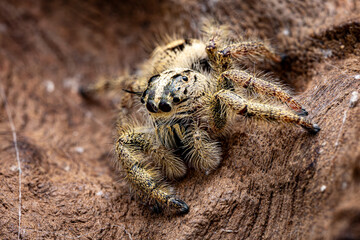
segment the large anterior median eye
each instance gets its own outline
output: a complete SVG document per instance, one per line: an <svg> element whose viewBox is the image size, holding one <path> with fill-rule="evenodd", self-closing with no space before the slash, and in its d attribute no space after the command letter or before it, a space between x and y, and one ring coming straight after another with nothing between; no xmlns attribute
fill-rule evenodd
<svg viewBox="0 0 360 240"><path fill-rule="evenodd" d="M146 105L146 109L147 108L149 112L156 113L158 112L158 108L153 100L148 100Z"/></svg>
<svg viewBox="0 0 360 240"><path fill-rule="evenodd" d="M167 102L162 100L159 105L159 109L164 112L170 112L172 108L170 104Z"/></svg>

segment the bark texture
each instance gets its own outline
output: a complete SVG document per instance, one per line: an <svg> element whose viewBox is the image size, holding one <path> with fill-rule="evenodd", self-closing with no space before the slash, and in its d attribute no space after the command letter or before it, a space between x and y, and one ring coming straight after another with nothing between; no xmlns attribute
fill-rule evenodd
<svg viewBox="0 0 360 240"><path fill-rule="evenodd" d="M106 1L35 0L31 1L0 1L0 181L0 239L88 239L360 239L360 105L356 100L360 85L360 3L355 0L319 0L201 1L180 0L176 1ZM157 215L134 199L125 181L112 165L116 112L111 101L105 100L100 104L86 104L77 93L78 86L103 78L120 76L125 70L133 71L150 53L143 46L152 46L161 35L176 33L189 37L198 35L202 19L209 16L229 25L239 34L269 39L274 47L286 56L282 65L259 66L255 68L268 71L292 88L312 118L322 129L317 135L311 136L301 129L271 124L236 125L230 138L223 142L224 157L221 166L209 176L191 170L185 179L175 184L179 196L190 205L190 213L184 216ZM21 198L16 148L21 162ZM128 102L120 112L125 114L135 107ZM15 143L11 122L14 126L17 138ZM21 216L19 212L19 199L21 199Z"/></svg>

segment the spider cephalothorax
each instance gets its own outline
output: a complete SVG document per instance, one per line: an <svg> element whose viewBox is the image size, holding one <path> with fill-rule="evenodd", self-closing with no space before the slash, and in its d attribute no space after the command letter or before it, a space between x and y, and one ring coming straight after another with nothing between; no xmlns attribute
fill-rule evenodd
<svg viewBox="0 0 360 240"><path fill-rule="evenodd" d="M152 203L157 210L166 206L180 213L187 213L189 209L186 203L176 197L171 187L166 183L166 179L171 181L182 177L186 174L187 166L203 172L208 172L215 169L219 165L221 158L221 148L219 142L219 136L224 136L224 132L228 132L228 127L234 116L241 116L294 124L302 127L312 133L316 133L321 129L304 117L308 114L293 97L277 85L267 80L257 77L239 69L238 64L239 59L248 58L257 60L265 58L278 63L281 59L268 45L260 41L239 42L230 39L223 28L212 28L202 40L188 39L179 39L162 46L156 48L152 56L143 66L141 71L135 75L123 78L119 81L103 81L82 90L83 96L88 97L103 90L116 89L125 85L131 90L125 90L136 95L147 112L144 117L149 121L143 121L143 125L128 124L119 126L115 149L117 154L117 161L124 171L127 179L139 197ZM254 93L259 98L248 98Z"/></svg>

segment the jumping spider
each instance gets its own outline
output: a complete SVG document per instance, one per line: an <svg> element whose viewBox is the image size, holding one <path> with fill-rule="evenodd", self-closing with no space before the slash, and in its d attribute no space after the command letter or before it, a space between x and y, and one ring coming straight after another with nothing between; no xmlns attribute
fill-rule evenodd
<svg viewBox="0 0 360 240"><path fill-rule="evenodd" d="M177 197L164 179L171 180L179 179L185 175L187 170L187 165L197 170L205 172L213 170L219 165L221 158L221 148L218 140L229 128L229 124L236 115L299 125L311 133L316 133L320 130L319 126L305 118L307 113L296 100L278 85L239 69L240 59L262 60L268 59L276 63L281 62L280 58L269 45L261 41L241 41L231 40L230 34L225 27L211 27L206 30L202 39L179 39L157 47L148 61L144 63L142 70L136 74L122 78L117 81L101 81L91 86L81 89L81 93L84 97L89 98L102 91L127 87L126 92L131 93L141 101L142 108L147 110L146 116L149 120L144 125L135 124L119 125L118 135L115 145L117 160L125 173L127 179L139 197L148 201L159 211L164 206L183 214L188 213L189 209L188 205ZM249 97L255 95L259 97Z"/></svg>

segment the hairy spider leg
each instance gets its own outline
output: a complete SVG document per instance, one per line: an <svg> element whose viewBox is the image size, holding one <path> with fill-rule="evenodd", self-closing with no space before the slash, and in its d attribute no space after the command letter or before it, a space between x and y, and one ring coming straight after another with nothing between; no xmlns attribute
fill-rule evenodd
<svg viewBox="0 0 360 240"><path fill-rule="evenodd" d="M219 164L221 160L221 148L218 142L210 138L209 134L204 130L200 129L196 124L189 125L185 131L184 126L180 126L179 124L170 125L165 125L159 126L156 131L159 138L162 142L162 145L167 147L165 151L170 151L167 149L177 149L179 154L183 156L190 166L197 170L203 171L204 172L214 170ZM169 174L170 170L165 170L166 176L171 180L184 176L179 174L175 177ZM160 165L165 166L175 163L164 157L157 157L157 159L164 159L166 162ZM176 168L177 172L183 168ZM177 141L181 142L179 147ZM173 167L169 168L173 170Z"/></svg>
<svg viewBox="0 0 360 240"><path fill-rule="evenodd" d="M261 41L248 41L231 44L226 46L222 48L219 48L219 37L214 35L208 42L206 46L206 51L210 61L217 72L222 72L228 70L231 66L232 60L235 59L244 57L257 59L262 58L266 58L271 60L275 62L281 62L281 57L275 53L275 51L268 45Z"/></svg>
<svg viewBox="0 0 360 240"><path fill-rule="evenodd" d="M118 160L126 174L126 177L135 190L140 191L140 196L144 197L144 196L151 200L155 201L155 205L159 204L163 206L167 206L181 214L188 213L189 208L185 202L175 197L170 187L162 181L161 172L155 167L143 160L146 159L145 153L149 151L153 150L150 133L149 129L142 127L124 130L120 131L120 135L116 143L116 152L118 156ZM156 153L151 155L155 158L160 156L168 158L167 162L178 162L178 159L169 151L165 151L162 149Z"/></svg>
<svg viewBox="0 0 360 240"><path fill-rule="evenodd" d="M244 56L248 56L258 58L258 57L262 58L266 58L278 63L281 62L281 57L275 53L273 49L268 45L261 41L247 41L243 42L238 42L240 43L231 44L225 47L218 52L218 54L225 56L229 55L234 58L240 58Z"/></svg>
<svg viewBox="0 0 360 240"><path fill-rule="evenodd" d="M266 104L263 104L247 100L230 90L224 90L224 89L215 93L211 101L212 105L216 105L221 104L223 109L229 108L238 114L244 115L250 117L255 117L266 120L273 120L286 123L293 123L299 125L311 133L316 133L321 130L318 125L311 122L305 118L279 107L274 106ZM215 124L217 122L227 122L223 119L218 119L219 114L215 112L212 112L212 121L215 122L211 125L216 128L217 126L224 127L224 125Z"/></svg>
<svg viewBox="0 0 360 240"><path fill-rule="evenodd" d="M160 126L156 128L156 133L157 137L162 144L153 144L149 146L147 152L149 152L155 164L161 168L163 172L169 180L173 180L178 179L182 177L186 174L186 166L182 159L176 156L170 149L176 149L176 137L180 138L180 142L183 138L183 134L184 130L177 124L171 126L167 125Z"/></svg>
<svg viewBox="0 0 360 240"><path fill-rule="evenodd" d="M298 102L285 91L278 86L265 80L256 77L244 71L238 70L229 70L222 73L221 74L218 80L218 90L223 89L225 84L226 85L228 80L230 80L240 87L244 88L249 89L259 94L268 96L273 97L288 105L292 109L299 115L305 116L308 115L307 110L303 109L299 102Z"/></svg>
<svg viewBox="0 0 360 240"><path fill-rule="evenodd" d="M126 75L122 77L114 79L105 79L99 80L96 82L86 87L82 87L79 89L79 93L86 99L93 99L95 96L107 93L113 91L119 92L125 88L127 88L124 90L131 90L127 92L133 93L137 93L135 94L141 95L141 93L139 92L133 92L133 89L137 89L135 82L140 81L140 78L134 75Z"/></svg>
<svg viewBox="0 0 360 240"><path fill-rule="evenodd" d="M204 130L203 130L196 126L190 128L187 132L184 139L184 144L187 149L185 150L186 154L185 153L185 158L189 163L189 165L193 167L197 170L203 171L204 172L213 170L220 164L221 158L221 148L219 143L211 139L208 133Z"/></svg>

